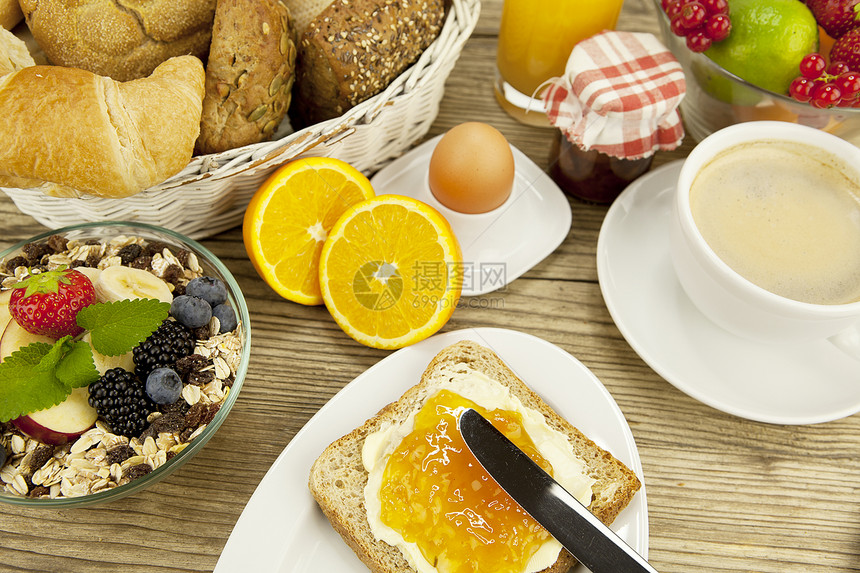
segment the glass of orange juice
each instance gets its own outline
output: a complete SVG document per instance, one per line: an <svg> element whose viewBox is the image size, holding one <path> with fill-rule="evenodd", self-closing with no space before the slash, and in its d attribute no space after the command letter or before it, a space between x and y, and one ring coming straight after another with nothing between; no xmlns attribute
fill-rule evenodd
<svg viewBox="0 0 860 573"><path fill-rule="evenodd" d="M544 110L544 106L536 91L548 79L562 75L573 47L577 42L605 30L614 29L624 0L525 0L504 0L498 41L496 82L494 88L497 100L508 113L521 122L532 125L549 126Z"/></svg>

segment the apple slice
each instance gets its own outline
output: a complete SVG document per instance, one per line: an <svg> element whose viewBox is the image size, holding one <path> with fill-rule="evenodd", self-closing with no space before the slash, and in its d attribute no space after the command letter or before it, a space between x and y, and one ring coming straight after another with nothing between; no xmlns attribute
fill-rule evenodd
<svg viewBox="0 0 860 573"><path fill-rule="evenodd" d="M33 334L27 331L23 328L14 320L9 320L0 339L0 362L9 357L13 352L34 342L44 342L50 344L54 344L55 340L47 336Z"/></svg>
<svg viewBox="0 0 860 573"><path fill-rule="evenodd" d="M99 353L92 345L90 332L86 332L81 338L81 340L89 343L92 351L95 366L101 375L104 375L107 370L118 367L133 372L135 367L133 359L133 352L129 352L120 356L107 356Z"/></svg>
<svg viewBox="0 0 860 573"><path fill-rule="evenodd" d="M88 402L88 387L74 389L70 395L61 403L46 409L40 410L12 420L13 424L21 431L44 444L60 445L76 439L95 424L97 417L97 412Z"/></svg>

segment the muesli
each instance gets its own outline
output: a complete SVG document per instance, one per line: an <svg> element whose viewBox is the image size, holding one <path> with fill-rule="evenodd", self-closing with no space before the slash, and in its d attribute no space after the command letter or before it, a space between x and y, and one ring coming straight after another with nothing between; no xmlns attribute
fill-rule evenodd
<svg viewBox="0 0 860 573"><path fill-rule="evenodd" d="M217 279L206 276L194 253L159 241L124 235L104 240L70 240L56 234L42 242L26 244L21 253L0 262L0 301L6 307L11 289L29 276L72 268L91 279L97 302L111 302L140 297L171 302L171 312L157 330L125 356L104 356L97 352L88 332L73 338L90 342L94 363L101 377L87 387L71 391L88 393L86 403L97 411L95 424L62 444L56 438L38 440L39 431L22 432L20 420L0 422L0 487L5 494L35 498L79 497L129 483L168 462L200 434L212 420L231 390L241 359L243 328L226 300L226 287ZM175 318L177 311L186 322L189 310L196 313L200 299L211 296L222 298L211 302L209 314L194 315L191 328ZM0 338L0 361L7 360L12 351ZM135 400L121 395L116 388L134 388ZM164 365L163 352L168 345L177 348L168 358L169 363ZM131 403L140 419L124 414ZM177 299L192 303L176 311ZM185 291L194 286L193 296Z"/></svg>

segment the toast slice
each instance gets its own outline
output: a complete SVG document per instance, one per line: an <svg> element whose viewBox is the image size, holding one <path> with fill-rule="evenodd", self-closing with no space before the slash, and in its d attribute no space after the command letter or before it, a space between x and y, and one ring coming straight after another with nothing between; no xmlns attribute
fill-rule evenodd
<svg viewBox="0 0 860 573"><path fill-rule="evenodd" d="M565 434L571 443L573 454L585 463L587 474L596 481L592 487L593 497L589 508L603 523L610 524L632 498L641 485L635 474L621 462L599 447L558 414L511 371L494 352L472 341L462 341L443 349L431 362L422 376L421 381L358 428L329 445L311 467L309 489L333 527L373 573L390 573L414 571L399 549L375 538L366 515L364 491L369 476L362 463L362 449L366 437L391 423L404 421L412 411L419 409L430 396L451 372L451 368L467 367L480 372L506 386L527 407L541 412L550 427ZM566 551L562 550L557 561L540 573L564 573L576 562Z"/></svg>

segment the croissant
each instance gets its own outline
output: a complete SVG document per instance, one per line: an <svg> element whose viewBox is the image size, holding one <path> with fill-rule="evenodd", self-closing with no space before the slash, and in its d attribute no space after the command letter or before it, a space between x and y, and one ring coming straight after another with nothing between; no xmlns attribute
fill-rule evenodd
<svg viewBox="0 0 860 573"><path fill-rule="evenodd" d="M178 172L189 163L199 132L204 88L204 67L195 56L177 56L162 63L148 77L121 83L80 69L57 66L33 66L24 68L0 78L0 180L0 186L29 188L36 187L49 195L71 197L87 194L111 198L126 197L158 184Z"/></svg>

